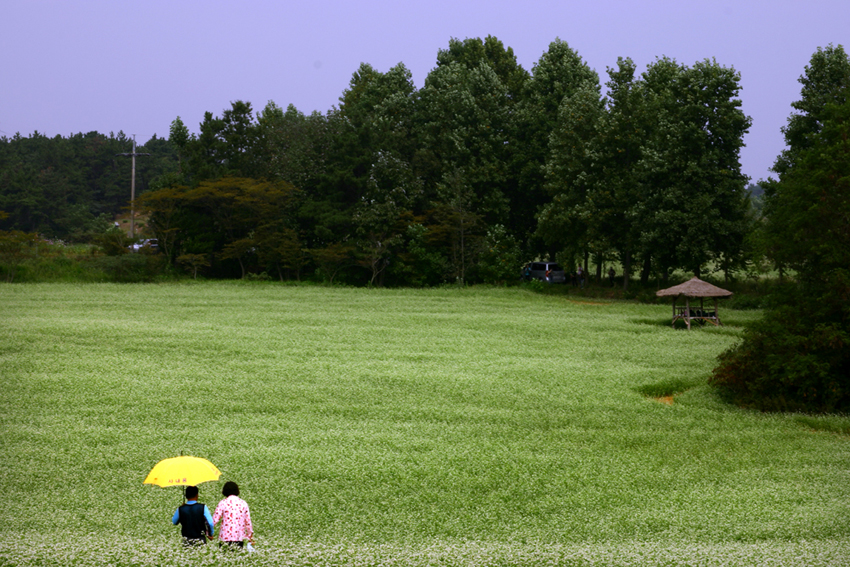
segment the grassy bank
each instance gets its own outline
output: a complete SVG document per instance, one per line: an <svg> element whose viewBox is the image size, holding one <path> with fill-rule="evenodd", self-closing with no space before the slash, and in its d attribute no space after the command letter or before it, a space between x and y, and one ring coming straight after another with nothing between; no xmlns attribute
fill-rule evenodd
<svg viewBox="0 0 850 567"><path fill-rule="evenodd" d="M214 507L224 480L237 480L252 509L260 551L251 561L273 564L568 565L668 564L850 564L850 547L847 419L755 414L724 406L704 383L718 353L738 339L741 325L758 317L755 311L727 311L724 327L675 332L669 326L669 307L488 288L415 290L340 289L232 282L149 285L0 285L0 362L2 366L0 480L10 521L0 529L0 564L98 564L106 555L113 564L181 564L177 531L169 521L180 492L140 484L157 460L182 453L207 457L224 472L220 482L201 485L201 500ZM202 554L203 562L230 562L216 554ZM671 394L672 406L651 398Z"/></svg>

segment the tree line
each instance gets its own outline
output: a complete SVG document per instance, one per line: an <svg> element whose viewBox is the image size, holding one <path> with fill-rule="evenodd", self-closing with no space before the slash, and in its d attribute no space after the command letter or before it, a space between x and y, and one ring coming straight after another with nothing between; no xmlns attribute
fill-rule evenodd
<svg viewBox="0 0 850 567"><path fill-rule="evenodd" d="M95 132L51 137L36 132L29 136L0 137L0 209L7 214L0 222L0 230L13 230L38 234L47 238L78 242L85 241L109 227L116 215L128 207L130 197L131 171L129 159L116 154L132 151L133 140L122 132L106 135ZM152 181L167 172L176 170L176 157L168 140L155 135L143 145L152 156L137 159L136 183L139 194L149 189Z"/></svg>
<svg viewBox="0 0 850 567"><path fill-rule="evenodd" d="M313 275L355 283L418 285L515 279L523 262L539 256L558 260L571 269L618 261L628 275L666 278L674 270L741 269L746 260L746 238L753 220L738 155L751 120L740 110L740 75L709 59L688 66L660 57L639 75L632 60L621 59L609 70L606 97L599 77L566 42L555 39L529 72L517 63L513 50L493 36L448 42L419 90L403 63L382 73L364 62L354 73L336 108L306 115L291 105L284 109L271 102L258 112L247 101L235 101L219 115L207 112L195 136L178 117L171 125L168 140L156 138L139 150L153 153L152 159L139 159L136 166L152 176L138 182L139 204L150 213L150 225L172 262L199 262L209 276L236 277L261 270L285 279ZM0 178L0 208L10 213L5 225L60 234L73 224L40 209L43 221L33 223L23 195L44 193L47 189ZM17 150L43 141L37 138L4 140L4 156ZM126 184L109 183L109 197L126 196ZM33 168L31 178L60 165L46 162ZM87 207L94 219L99 207L119 204L118 198ZM114 167L115 158L102 153L100 169ZM114 169L113 178L123 180L126 167ZM89 189L74 196L74 205L87 198Z"/></svg>

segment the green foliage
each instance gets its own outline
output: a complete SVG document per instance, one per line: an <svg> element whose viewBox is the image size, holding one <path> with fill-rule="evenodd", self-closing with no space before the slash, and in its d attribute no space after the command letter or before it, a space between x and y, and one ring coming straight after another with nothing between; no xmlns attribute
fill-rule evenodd
<svg viewBox="0 0 850 567"><path fill-rule="evenodd" d="M258 259L262 265L277 272L280 280L284 281L284 274L294 274L295 279L300 279L301 268L306 264L307 257L296 232L294 229L284 227L277 230L262 231L257 237L257 247Z"/></svg>
<svg viewBox="0 0 850 567"><path fill-rule="evenodd" d="M417 221L408 225L404 236L405 240L405 249L400 255L399 262L390 265L389 270L399 279L415 287L432 286L445 282L449 267L447 259L432 242L434 238L432 229Z"/></svg>
<svg viewBox="0 0 850 567"><path fill-rule="evenodd" d="M842 45L835 46L831 44L824 48L818 48L798 80L802 86L800 100L794 101L791 105L795 112L789 116L788 123L783 129L787 147L778 157L773 169L781 176L794 166L801 151L810 148L825 123L824 113L830 105L840 105L847 101L850 87L850 60Z"/></svg>
<svg viewBox="0 0 850 567"><path fill-rule="evenodd" d="M850 336L847 323L850 319L850 308L841 296L828 297L820 294L813 300L810 296L811 290L793 287L781 293L775 291L773 301L779 303L765 313L764 319L746 333L743 342L722 354L710 382L723 390L739 405L769 411L848 412L850 408ZM845 299L848 288L846 283L842 294Z"/></svg>
<svg viewBox="0 0 850 567"><path fill-rule="evenodd" d="M522 254L519 246L515 239L500 224L490 228L485 236L478 266L480 278L486 283L498 283L517 282L519 278L519 268L522 263Z"/></svg>
<svg viewBox="0 0 850 567"><path fill-rule="evenodd" d="M222 260L235 260L240 269L240 276L244 278L249 271L258 271L260 261L273 265L292 261L285 254L287 245L293 238L293 208L300 192L287 183L244 178L224 177L202 182L195 187L167 187L147 193L140 200L141 207L149 214L150 228L168 258L199 255L215 255Z"/></svg>
<svg viewBox="0 0 850 567"><path fill-rule="evenodd" d="M318 266L317 272L323 280L330 284L333 284L338 275L344 270L354 265L355 248L353 244L342 242L337 243L332 243L324 247L311 249L308 251Z"/></svg>
<svg viewBox="0 0 850 567"><path fill-rule="evenodd" d="M207 254L193 254L190 253L186 254L182 254L176 258L177 263L184 267L184 269L191 272L193 279L197 279L198 271L210 266L210 262Z"/></svg>
<svg viewBox="0 0 850 567"><path fill-rule="evenodd" d="M10 217L0 221L0 229L11 229L38 233L46 237L85 242L88 234L96 230L104 214L110 220L127 208L130 200L131 170L129 163L121 161L114 154L127 152L133 141L122 132L108 136L95 132L74 134L66 138L59 136L50 139L36 132L29 136L0 137L0 208L8 212ZM154 136L138 150L152 155L136 162L136 196L147 192L153 179L177 168L177 157L168 141Z"/></svg>
<svg viewBox="0 0 850 567"><path fill-rule="evenodd" d="M404 241L404 233L413 216L412 209L415 202L422 192L422 181L416 178L406 162L388 153L381 152L372 166L366 192L356 207L353 218L356 227L358 251L361 265L368 268L371 272L370 285L382 285L385 268L397 258Z"/></svg>
<svg viewBox="0 0 850 567"><path fill-rule="evenodd" d="M740 173L739 152L751 120L740 111L739 74L712 61L701 61L689 68L666 58L657 59L638 80L632 60L620 58L617 68L609 69L609 99L603 108L597 85L589 82L561 101L558 119L550 139L547 184L554 199L540 211L538 234L550 244L574 255L589 253L604 255L613 249L619 257L629 279L633 255L644 260L643 281L647 280L651 267L664 275L679 268L697 273L709 262L722 263L728 270L740 263L744 237L749 229L749 204L744 196L745 177Z"/></svg>
<svg viewBox="0 0 850 567"><path fill-rule="evenodd" d="M516 111L516 123L509 146L510 174L515 180L515 186L508 194L512 214L506 226L520 241L526 253L536 254L540 239L535 233L538 210L552 200L552 194L547 190L545 177L550 157L550 139L557 127L559 109L564 101L576 95L577 91L588 87L595 90L597 106L601 106L599 77L566 42L558 39L550 43L547 50L534 65L531 79L527 81L523 97L518 100ZM557 250L557 245L552 245L552 238L544 238L551 254ZM585 118L591 122L594 117L590 112Z"/></svg>
<svg viewBox="0 0 850 567"><path fill-rule="evenodd" d="M500 82L507 90L509 97L514 101L518 101L523 93L529 79L529 74L518 64L512 48L506 46L494 36L488 36L483 40L476 38L468 38L462 41L455 38L450 39L448 48L439 50L437 56L437 67L458 63L471 70L485 62L496 74Z"/></svg>
<svg viewBox="0 0 850 567"><path fill-rule="evenodd" d="M794 107L808 111L808 117L792 118L792 126L815 117L819 127L809 131L802 144L794 143L777 161L778 181L771 180L765 187L765 230L763 236L769 254L777 265L791 267L796 273L796 280L773 294L763 321L748 332L741 344L723 354L711 382L724 389L738 403L767 410L790 410L814 412L850 411L850 246L850 98L850 62L840 49L835 49L845 60L845 65L836 65L842 72L833 77L838 83L820 84L821 93L813 93L810 87L821 78L819 71L824 53L819 49L807 70L812 76L802 77L804 100ZM813 100L821 100L821 107L807 105Z"/></svg>
<svg viewBox="0 0 850 567"><path fill-rule="evenodd" d="M739 293L736 292L734 296L725 302L726 307L732 309L746 310L749 309L762 309L764 306L763 298L759 295L755 294Z"/></svg>
<svg viewBox="0 0 850 567"><path fill-rule="evenodd" d="M0 270L5 273L5 280L10 283L14 281L16 275L22 264L36 255L39 242L37 235L14 230L12 231L0 231Z"/></svg>
<svg viewBox="0 0 850 567"><path fill-rule="evenodd" d="M138 204L152 213L147 226L172 266L184 254L210 254L209 277L242 277L264 271L282 280L317 273L318 261L304 251L353 244L355 269L341 271L347 283L366 285L436 285L449 281L502 281L481 243L487 232L503 226L526 258L541 256L621 262L627 287L634 263L641 262L644 286L652 272L665 277L676 268L698 271L710 262L729 273L743 268L748 248L756 251L757 237L743 242L752 221L737 158L749 120L740 110L738 73L707 59L688 67L661 57L639 78L632 60L622 57L609 72L608 98L603 100L599 76L568 43L556 38L528 73L518 62L512 49L494 36L450 40L436 55L436 65L419 90L402 62L384 71L362 62L339 98L339 107L306 115L291 105L284 109L271 101L258 113L248 101L235 100L218 114L207 110L194 135L179 116L170 123L168 140L154 137L141 149L152 155L138 162ZM3 138L0 147L0 206L12 214L0 227L86 241L128 203L129 168L117 166L114 156L130 143L123 133L108 138L94 133L68 138ZM256 208L216 186L227 178L287 187L287 204L277 218L262 212L253 227L243 214ZM838 69L832 48L823 54L813 86L829 80ZM428 237L408 234L412 225L424 226Z"/></svg>
<svg viewBox="0 0 850 567"><path fill-rule="evenodd" d="M597 210L592 211L588 205L588 195L595 181L587 170L590 161L596 159L596 148L603 109L597 84L586 82L577 88L570 96L564 97L560 106L557 123L549 139L549 158L546 165L547 188L553 199L539 210L537 233L547 244L572 256L583 253L591 239L608 232L616 223L609 220Z"/></svg>
<svg viewBox="0 0 850 567"><path fill-rule="evenodd" d="M484 226L499 224L509 226L513 225L510 205L518 184L509 169L511 161L511 145L517 139L517 109L528 75L517 63L512 51L495 38L489 36L486 40L468 39L462 42L452 38L448 49L438 52L438 66L430 72L417 101L417 116L421 123L418 157L426 183L425 190L435 209L442 209L441 217L446 218L448 209L458 212L457 197L459 188L463 187L466 212L481 220ZM453 277L467 278L462 261L458 261L458 249L465 248L458 239L446 252L455 268ZM522 215L524 208L514 214Z"/></svg>
<svg viewBox="0 0 850 567"><path fill-rule="evenodd" d="M536 279L531 280L522 284L523 287L537 293L547 292L553 286Z"/></svg>
<svg viewBox="0 0 850 567"><path fill-rule="evenodd" d="M109 256L118 256L126 254L130 251L130 246L135 242L122 230L113 226L104 232L93 237L94 243L99 246L103 253Z"/></svg>
<svg viewBox="0 0 850 567"><path fill-rule="evenodd" d="M200 135L187 138L179 117L172 124L175 144L183 144L182 150L188 155L188 171L191 181L195 183L224 176L241 177L256 177L261 171L261 156L255 151L260 133L254 120L253 110L250 102L237 100L231 103L231 108L224 110L221 117L214 117L210 111L205 113L203 122L199 125Z"/></svg>

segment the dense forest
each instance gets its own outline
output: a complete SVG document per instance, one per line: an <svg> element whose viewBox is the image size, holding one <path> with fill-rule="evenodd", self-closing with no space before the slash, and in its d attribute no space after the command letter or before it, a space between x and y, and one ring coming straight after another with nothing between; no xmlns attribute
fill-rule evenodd
<svg viewBox="0 0 850 567"><path fill-rule="evenodd" d="M82 241L111 225L114 217L129 207L131 178L130 159L116 154L132 152L133 140L121 132L107 136L96 132L49 138L37 132L28 137L16 135L11 138L0 137L0 208L10 216L0 222L0 229L37 233L47 238ZM149 189L152 180L177 169L176 157L168 140L154 136L143 146L152 156L138 159L136 169L137 193Z"/></svg>
<svg viewBox="0 0 850 567"><path fill-rule="evenodd" d="M688 66L660 57L639 75L632 60L622 58L609 70L606 97L599 77L566 42L556 39L529 72L518 65L513 50L492 37L450 41L419 90L403 63L383 72L362 63L333 109L306 115L290 105L285 109L271 102L257 112L248 101L235 101L218 115L207 111L196 135L178 117L171 123L168 139L154 137L136 150L150 155L136 159L136 209L144 213L146 237L157 237L170 263L198 261L209 277L238 277L262 271L283 278L311 277L377 285L422 285L514 279L522 263L538 256L558 259L570 270L581 264L592 269L617 260L627 275L666 278L673 270L734 272L746 264L746 240L753 218L738 155L751 120L740 110L740 75L708 59ZM124 135L81 134L50 138L37 134L0 139L0 209L8 214L1 227L72 241L89 239L129 206L130 159L116 155L131 151L132 141Z"/></svg>

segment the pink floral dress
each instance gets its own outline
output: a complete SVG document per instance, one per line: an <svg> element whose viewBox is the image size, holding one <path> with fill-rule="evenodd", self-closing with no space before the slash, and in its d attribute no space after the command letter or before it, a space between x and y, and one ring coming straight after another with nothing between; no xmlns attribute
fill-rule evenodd
<svg viewBox="0 0 850 567"><path fill-rule="evenodd" d="M253 531L249 508L246 502L235 495L231 495L219 502L213 516L213 523L217 524L221 519L222 523L219 533L220 540L228 542L240 542L247 538L253 539Z"/></svg>

